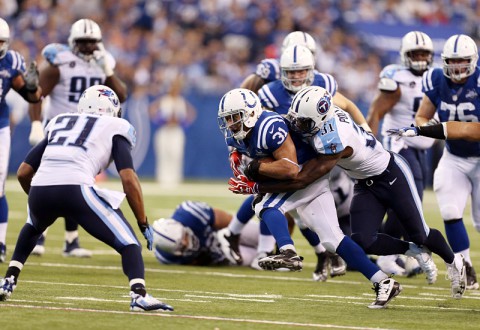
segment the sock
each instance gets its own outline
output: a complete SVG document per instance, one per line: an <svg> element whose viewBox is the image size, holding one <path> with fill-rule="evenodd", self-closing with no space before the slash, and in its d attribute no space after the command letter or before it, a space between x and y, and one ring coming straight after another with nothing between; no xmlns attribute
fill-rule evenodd
<svg viewBox="0 0 480 330"><path fill-rule="evenodd" d="M265 222L269 230L272 234L276 241L278 246L281 248L285 246L293 246L294 244L289 232L286 218L278 209L274 208L269 208L262 211L261 220Z"/></svg>
<svg viewBox="0 0 480 330"><path fill-rule="evenodd" d="M2 196L1 198L0 196L0 243L5 243L6 241L6 237L8 218L8 205L7 201L6 196Z"/></svg>
<svg viewBox="0 0 480 330"><path fill-rule="evenodd" d="M445 221L444 223L446 235L449 243L452 248L453 252L457 253L460 251L468 249L470 245L468 235L464 224L462 219L454 219L456 220Z"/></svg>
<svg viewBox="0 0 480 330"><path fill-rule="evenodd" d="M237 217L238 216L234 216L228 226L228 228L233 235L239 235L245 226L245 223L240 222Z"/></svg>
<svg viewBox="0 0 480 330"><path fill-rule="evenodd" d="M257 251L258 253L263 252L272 252L275 248L275 240L273 236L271 235L265 235L261 234L260 233L258 242Z"/></svg>
<svg viewBox="0 0 480 330"><path fill-rule="evenodd" d="M138 294L144 297L146 296L146 292L145 283L144 279L140 278L138 279L132 279L130 282L130 289L136 294Z"/></svg>
<svg viewBox="0 0 480 330"><path fill-rule="evenodd" d="M312 247L314 247L320 244L320 240L317 234L309 228L307 226L306 228L299 229L303 235L307 240Z"/></svg>
<svg viewBox="0 0 480 330"><path fill-rule="evenodd" d="M74 231L66 231L65 234L65 239L68 243L72 243L77 237L78 239L78 231L76 230Z"/></svg>
<svg viewBox="0 0 480 330"><path fill-rule="evenodd" d="M353 241L350 237L344 235L344 237L337 248L336 251L340 256L348 265L362 273L367 279L371 280L376 273L380 270L379 267L370 260L360 246Z"/></svg>

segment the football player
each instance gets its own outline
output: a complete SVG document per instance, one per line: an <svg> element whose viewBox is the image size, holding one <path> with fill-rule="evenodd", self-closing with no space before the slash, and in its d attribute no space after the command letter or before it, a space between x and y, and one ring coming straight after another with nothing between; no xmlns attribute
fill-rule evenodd
<svg viewBox="0 0 480 330"><path fill-rule="evenodd" d="M183 201L176 209L170 218L156 220L152 225L154 240L154 252L158 261L163 264L206 265L224 265L233 264L224 256L217 239L217 233L228 225L232 218L231 214L202 202L194 201ZM242 266L249 266L256 255L259 235L259 223L250 221L242 230L239 246L243 261ZM266 251L271 252L274 247L274 240ZM233 265L237 265L236 261Z"/></svg>
<svg viewBox="0 0 480 330"><path fill-rule="evenodd" d="M125 195L139 227L147 242L148 249L152 250L153 234L147 220L140 183L133 167L131 151L135 144L136 132L132 125L120 117L121 113L120 102L113 90L106 86L96 85L85 90L78 103L78 113L61 114L53 118L46 127L46 137L33 148L18 169L17 176L21 186L28 195L28 220L20 232L15 249L4 279L0 280L0 301L8 299L17 285L19 275L39 236L60 217L72 217L90 234L113 248L121 255L123 271L129 280L131 301L129 310L140 311L174 310L172 307L154 298L145 291L144 266L140 244L131 226L124 216L119 207ZM95 186L95 177L99 171L107 168L113 158L125 193L101 189Z"/></svg>
<svg viewBox="0 0 480 330"><path fill-rule="evenodd" d="M422 90L422 75L432 64L434 51L432 41L428 35L419 31L413 31L407 33L402 39L400 51L401 65L392 64L385 67L380 74L380 79L378 85L379 92L373 101L369 110L367 121L375 135L379 136L378 130L380 121L383 119L382 131L384 147L403 156L407 161L413 173L417 190L421 199L423 199L424 184L427 174L428 167L426 159L426 150L432 146L435 140L427 138L409 139L408 140L391 138L387 136L386 131L391 128L409 126L413 121L423 95ZM407 275L406 270L396 263L397 255L378 257L377 262L384 271L398 275ZM407 241L408 239L394 212L388 211L388 219L384 226L384 230L387 234L399 238L403 236Z"/></svg>
<svg viewBox="0 0 480 330"><path fill-rule="evenodd" d="M8 205L4 189L8 173L8 167L11 143L10 114L10 110L5 100L5 98L10 89L14 89L28 102L32 103L40 101L42 90L38 85L38 72L34 61L29 66L27 72L24 58L21 54L13 50L9 50L10 38L10 31L8 23L3 19L0 18L0 68L2 72L0 76L0 176L0 263L4 262L6 257L6 236L8 220Z"/></svg>
<svg viewBox="0 0 480 330"><path fill-rule="evenodd" d="M259 195L255 204L255 214L265 223L277 242L280 253L260 259L258 263L263 269L272 269L287 268L291 270L302 270L302 258L298 256L287 228L284 213L296 210L306 225L316 233L327 250L338 253L348 264L357 269L377 287L377 299L369 307L374 308L384 308L392 298L398 295L402 289L399 283L390 278L375 265L354 241L343 233L339 226L334 201L330 189L327 175L300 189L290 192ZM220 101L218 115L219 125L224 134L227 145L252 158L243 175L230 179L231 190L236 193L257 194L256 185L243 184L246 177L257 178L259 174L272 180L295 180L300 170L299 165L315 156L313 149L302 141L301 137L293 140L285 121L279 114L269 111L263 111L258 98L252 91L244 89L235 89L226 93ZM269 156L274 159L270 162L261 162L257 159Z"/></svg>
<svg viewBox="0 0 480 330"><path fill-rule="evenodd" d="M426 275L428 284L436 283L437 269L431 257L431 250L439 255L446 263L448 276L451 281L452 298L460 299L465 291L466 277L464 257L460 254L455 254L447 243L440 231L428 227L423 217L422 207L414 182L412 173L406 161L399 155L385 150L372 134L361 129L346 112L332 104L329 92L320 87L308 87L299 92L294 99L287 117L292 129L302 135L316 151L318 156L303 166L302 170L293 182L261 183L256 186L256 190L263 192L295 191L301 189L322 177L336 165L340 165L355 181L355 191L350 210L352 237L367 253L378 255L405 254L416 258ZM387 209L392 209L397 215L413 242L408 242L378 232ZM264 171L261 163L257 170L261 175Z"/></svg>
<svg viewBox="0 0 480 330"><path fill-rule="evenodd" d="M94 85L103 84L113 89L119 98L120 102L124 102L128 96L126 86L114 72L115 61L112 55L103 47L101 31L99 25L90 19L81 19L72 24L67 45L55 43L47 45L41 52L45 60L40 66L39 83L42 88L42 96L48 96L48 100L44 106L43 117L44 123L48 123L52 118L61 113L74 112L79 99L85 89ZM78 224L67 218L65 222L65 240L63 255L73 257L91 257L91 251L81 248L79 244L78 233ZM29 107L32 123L32 127L29 139L32 146L44 138L43 126L41 122L42 112L41 102ZM41 255L45 252L44 243L46 233L39 238L40 239L32 254Z"/></svg>
<svg viewBox="0 0 480 330"><path fill-rule="evenodd" d="M443 63L443 67L430 69L424 76L422 89L425 94L415 118L416 125L421 126L437 122L433 117L437 113L441 121L478 122L480 118L480 104L478 80L480 76L480 70L477 66L478 52L475 41L467 35L452 35L445 43L441 56ZM467 264L467 288L478 290L479 286L470 256L470 241L463 220L463 214L469 195L471 196L472 216L476 230L480 232L480 142L476 141L456 140L446 140L444 151L434 175L434 189L444 222L447 238L454 251L464 254Z"/></svg>

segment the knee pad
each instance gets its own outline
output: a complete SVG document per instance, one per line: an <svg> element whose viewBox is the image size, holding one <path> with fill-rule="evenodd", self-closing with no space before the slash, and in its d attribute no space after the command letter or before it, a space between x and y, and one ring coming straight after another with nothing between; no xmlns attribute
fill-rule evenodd
<svg viewBox="0 0 480 330"><path fill-rule="evenodd" d="M457 219L462 218L463 214L463 210L461 210L455 205L451 204L447 204L440 207L440 211L441 215L445 222L451 219Z"/></svg>

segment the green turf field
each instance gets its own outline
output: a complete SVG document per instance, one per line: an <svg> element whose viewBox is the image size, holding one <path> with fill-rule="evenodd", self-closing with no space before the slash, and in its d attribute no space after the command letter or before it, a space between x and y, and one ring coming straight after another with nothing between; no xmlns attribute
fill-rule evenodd
<svg viewBox="0 0 480 330"><path fill-rule="evenodd" d="M349 272L345 276L318 283L310 279L316 260L313 250L296 230L294 237L299 253L305 257L304 271L292 273L262 272L240 267L218 267L214 268L160 265L149 250L144 249L147 288L152 295L174 306L175 311L170 313L129 313L128 281L121 271L120 259L116 252L82 231L80 235L82 246L95 251L92 259L70 259L61 256L65 223L61 219L51 227L47 237L45 255L41 257L30 256L19 279L19 283L10 300L0 303L0 329L121 329L134 328L139 330L156 329L284 329L326 328L347 329L478 329L480 325L480 291L467 291L462 300L455 300L450 297L449 281L445 279L446 269L444 264L437 256L433 257L439 269L439 276L436 284L429 286L421 275L414 278L398 278L404 289L401 295L394 299L386 310L370 310L366 306L375 299L370 283L357 272ZM144 182L143 186L148 216L151 222L157 218L169 216L176 205L185 199L202 200L214 206L234 212L244 199L229 192L226 183L190 183L174 189L165 189L152 182ZM26 196L13 178L7 182L6 188L10 210L10 216L7 239L9 260L19 231L26 218ZM433 192L427 191L424 203L427 221L432 226L444 231ZM466 224L471 238L473 264L480 270L480 234L474 231L470 218L466 216ZM122 208L134 227L140 240L144 241L125 201ZM101 185L119 190L120 185L112 179ZM8 264L0 264L0 277L5 273Z"/></svg>

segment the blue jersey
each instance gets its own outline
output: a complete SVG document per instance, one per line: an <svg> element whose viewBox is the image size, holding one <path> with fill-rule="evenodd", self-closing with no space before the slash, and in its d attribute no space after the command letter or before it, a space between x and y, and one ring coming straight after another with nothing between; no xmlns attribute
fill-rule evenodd
<svg viewBox="0 0 480 330"><path fill-rule="evenodd" d="M190 251L187 255L177 256L156 248L155 253L156 257L163 263L168 264L197 264L199 258L203 255L209 255L208 262L217 263L223 261L224 257L220 250L216 246L215 230L213 227L215 219L213 209L207 204L202 202L186 201L178 205L171 218L179 222L184 226L190 228L193 233L197 238L199 243L197 251Z"/></svg>
<svg viewBox="0 0 480 330"><path fill-rule="evenodd" d="M456 84L444 76L442 68L430 69L423 77L422 90L425 94L435 106L441 122L451 121L470 122L479 122L480 116L480 69L477 67L474 73L470 76L464 84ZM471 142L463 140L446 140L446 147L449 152L460 157L480 157L480 142Z"/></svg>
<svg viewBox="0 0 480 330"><path fill-rule="evenodd" d="M287 114L289 108L295 94L289 91L285 88L280 80L276 80L261 87L258 93L260 99L263 107L264 107L283 115ZM332 75L316 72L315 71L312 86L319 86L325 88L333 97L337 90L337 82Z"/></svg>
<svg viewBox="0 0 480 330"><path fill-rule="evenodd" d="M8 93L12 86L12 80L20 74L25 73L25 62L23 56L17 52L10 49L6 54L0 61L0 129L9 125L9 108L5 101L6 94Z"/></svg>
<svg viewBox="0 0 480 330"><path fill-rule="evenodd" d="M239 141L233 138L227 138L227 145L236 149L241 153L251 158L259 158L272 156L273 152L279 148L285 141L289 132L287 124L282 116L272 111L264 110L258 120L254 127L249 138ZM314 150L299 136L295 134L291 136L296 148L298 163L302 164L308 160L316 156Z"/></svg>

